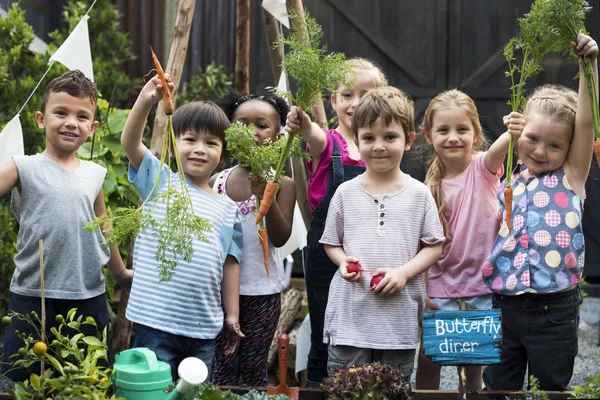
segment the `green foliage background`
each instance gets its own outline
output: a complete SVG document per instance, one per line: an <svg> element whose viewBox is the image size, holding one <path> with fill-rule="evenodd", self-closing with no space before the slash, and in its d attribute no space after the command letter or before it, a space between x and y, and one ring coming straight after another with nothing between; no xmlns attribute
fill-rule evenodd
<svg viewBox="0 0 600 400"><path fill-rule="evenodd" d="M117 66L136 58L131 49L131 41L128 35L121 30L119 10L108 0L98 0L89 14L88 24L95 80L100 93L97 118L101 124L93 139L85 143L78 152L79 157L92 160L108 169L107 175L103 186L107 207L113 211L118 207L127 207L138 203L139 196L127 181L127 160L120 144L120 136L129 111L124 108L142 86L142 79L131 78ZM47 69L49 58L64 41L85 14L92 2L69 0L63 10L63 28L50 33L51 40L46 54L34 54L28 49L35 36L33 28L25 22L25 11L19 8L18 3L13 3L6 18L0 20L0 88L0 131L14 117ZM10 211L10 196L0 197L0 264L0 315L6 313L9 297L9 286L14 267L13 258L15 254L18 225ZM178 99L179 105L196 99L214 100L231 90L233 85L233 75L225 67L212 63L203 70L199 67L184 86ZM35 115L41 105L44 89L48 82L68 69L56 62L19 116L24 136L25 154L34 154L43 150L45 143L44 132L36 126ZM106 270L108 299L112 298L114 282ZM127 244L121 246L123 257L127 256Z"/></svg>
<svg viewBox="0 0 600 400"><path fill-rule="evenodd" d="M52 39L47 54L33 54L28 48L35 36L32 27L25 22L25 12L14 2L6 18L0 20L0 72L0 130L14 117L47 69L50 56L59 47L89 8L88 2L70 0L63 10L65 27L50 34ZM120 31L118 9L107 0L98 0L91 12L88 21L95 79L101 94L109 98L116 83L118 89L114 91L113 106L123 106L131 94L137 91L139 84L115 66L135 58L131 50L131 42L128 35ZM119 137L129 110L110 108L107 100L99 99L97 119L102 122L94 138L94 155L91 154L92 141L88 141L80 150L79 157L93 160L109 170L103 188L109 208L137 203L137 195L127 183L126 174L127 161L120 145ZM8 305L10 280L14 266L13 261L18 226L9 209L10 201L8 195L0 198L0 223L3 228L0 233L0 313L4 313ZM35 123L35 112L40 109L45 85L51 80L67 70L63 65L55 63L20 115L26 154L35 154L44 148L45 140L44 133ZM113 280L107 279L107 290L112 296Z"/></svg>

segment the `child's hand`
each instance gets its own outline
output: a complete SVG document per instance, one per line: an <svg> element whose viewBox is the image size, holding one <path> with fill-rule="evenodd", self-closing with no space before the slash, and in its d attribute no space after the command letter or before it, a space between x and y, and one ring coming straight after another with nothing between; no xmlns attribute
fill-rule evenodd
<svg viewBox="0 0 600 400"><path fill-rule="evenodd" d="M438 310L440 310L440 307L429 298L429 296L427 296L426 300L425 311Z"/></svg>
<svg viewBox="0 0 600 400"><path fill-rule="evenodd" d="M130 292L132 284L133 275L133 271L130 269L125 269L123 274L117 278L117 282L120 287L128 293Z"/></svg>
<svg viewBox="0 0 600 400"><path fill-rule="evenodd" d="M241 331L238 319L231 319L228 317L225 322L227 329L227 337L228 335L227 343L225 347L225 354L228 356L232 355L236 351L239 346L241 338L244 338L245 336Z"/></svg>
<svg viewBox="0 0 600 400"><path fill-rule="evenodd" d="M146 104L151 105L158 103L163 97L163 88L159 78L155 76L147 82L140 92L139 98L143 100ZM170 75L166 74L166 78L169 86L169 90L173 91L174 85L171 79Z"/></svg>
<svg viewBox="0 0 600 400"><path fill-rule="evenodd" d="M525 119L523 115L517 112L512 112L507 116L503 116L503 121L507 128L507 132L517 141L520 137L525 125Z"/></svg>
<svg viewBox="0 0 600 400"><path fill-rule="evenodd" d="M290 111L287 116L286 125L285 130L291 133L297 133L299 136L304 137L311 131L312 123L307 113L300 108L295 106L292 106Z"/></svg>
<svg viewBox="0 0 600 400"><path fill-rule="evenodd" d="M576 55L581 57L585 56L589 57L592 61L596 59L599 50L597 44L591 37L587 35L579 34L576 41L572 41L571 44L573 50Z"/></svg>
<svg viewBox="0 0 600 400"><path fill-rule="evenodd" d="M401 266L398 268L381 268L377 269L373 275L373 277L383 275L384 277L378 285L373 289L375 293L385 296L391 296L396 294L402 290L405 286L408 279L404 270Z"/></svg>
<svg viewBox="0 0 600 400"><path fill-rule="evenodd" d="M257 198L262 200L262 199L265 189L267 182L261 177L258 181L254 182L250 179L252 178L252 174L251 173L248 178L250 181L251 188L252 194L254 194Z"/></svg>
<svg viewBox="0 0 600 400"><path fill-rule="evenodd" d="M355 257L349 256L341 262L339 268L341 277L349 282L359 282L362 278L362 271L350 273L347 270L349 263L358 263L359 259Z"/></svg>

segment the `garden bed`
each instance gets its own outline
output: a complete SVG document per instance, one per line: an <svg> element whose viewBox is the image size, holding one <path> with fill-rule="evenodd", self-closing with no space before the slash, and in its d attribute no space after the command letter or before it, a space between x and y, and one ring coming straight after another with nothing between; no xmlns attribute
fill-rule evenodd
<svg viewBox="0 0 600 400"><path fill-rule="evenodd" d="M442 390L413 390L415 400L437 400L441 399L448 400L459 400L464 398L458 391ZM481 391L468 393L466 397L467 400L510 399L520 399L524 397L523 392L505 391ZM318 389L300 388L299 400L325 400L324 393ZM573 394L570 392L546 392L549 400L558 400L567 399ZM237 394L245 394L249 389L237 387L223 387Z"/></svg>
<svg viewBox="0 0 600 400"><path fill-rule="evenodd" d="M477 392L467 393L466 400L511 399L519 399L523 398L523 392L490 391L481 391ZM415 400L436 400L440 399L451 400L458 400L463 399L462 395L457 391L414 390L414 396ZM301 388L299 392L299 400L325 400L324 393L318 389L305 388ZM571 394L570 392L546 392L549 400L559 400L568 399ZM244 394L251 389L236 387L223 387L237 394ZM13 398L7 393L0 393L0 400L8 400ZM258 388L263 390L265 388Z"/></svg>

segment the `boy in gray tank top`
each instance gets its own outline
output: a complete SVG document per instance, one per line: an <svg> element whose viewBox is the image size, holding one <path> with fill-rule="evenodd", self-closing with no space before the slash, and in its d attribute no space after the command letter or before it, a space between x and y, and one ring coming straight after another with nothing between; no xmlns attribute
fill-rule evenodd
<svg viewBox="0 0 600 400"><path fill-rule="evenodd" d="M36 114L37 125L46 132L46 147L43 152L32 156L15 157L0 168L0 197L16 188L20 194L18 220L20 226L17 241L17 254L14 259L15 268L10 287L11 294L9 312L28 313L35 311L41 316L41 300L39 240L43 240L44 276L48 342L53 339L50 329L55 323L56 314L66 315L71 308L78 308L78 314L95 318L100 333L109 322L105 296L105 286L102 267L107 264L111 274L127 291L131 287L132 271L125 268L117 247L102 247L103 234L100 230L93 232L84 231L84 226L95 217L106 213L102 186L107 170L92 162L80 160L76 156L78 149L97 130L98 122L94 120L96 110L97 94L96 86L79 71L75 70L66 73L50 82L45 91L41 108ZM29 376L30 371L13 369L11 355L16 354L23 343L16 331L36 337L35 329L27 323L14 318L5 333L3 357L0 372L14 382L22 381ZM88 335L97 335L96 330L87 325L89 332L81 331Z"/></svg>

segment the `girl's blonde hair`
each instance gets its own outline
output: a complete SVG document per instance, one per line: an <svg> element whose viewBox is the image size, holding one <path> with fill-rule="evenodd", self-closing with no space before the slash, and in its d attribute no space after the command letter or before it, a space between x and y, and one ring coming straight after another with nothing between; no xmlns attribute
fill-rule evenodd
<svg viewBox="0 0 600 400"><path fill-rule="evenodd" d="M577 104L577 93L574 91L563 86L546 84L535 89L528 99L523 113L526 119L532 114L538 113L548 117L554 122L564 124L570 127L572 133L575 123L575 119Z"/></svg>
<svg viewBox="0 0 600 400"><path fill-rule="evenodd" d="M424 114L423 121L419 128L421 133L427 133L431 136L431 132L434 118L437 111L457 108L462 108L466 113L473 126L475 133L475 137L473 143L472 152L475 153L487 146L487 142L483 133L477 109L474 102L468 95L461 91L456 89L452 89L441 93L431 100ZM438 209L438 214L444 230L445 235L448 233L448 222L444 213L445 209L445 205L441 182L445 172L443 164L436 152L434 150L428 162L429 166L426 177L425 182L430 188L432 194ZM432 145L428 146L433 149Z"/></svg>
<svg viewBox="0 0 600 400"><path fill-rule="evenodd" d="M346 60L346 64L349 66L344 85L347 87L353 87L356 76L356 71L372 71L374 75L372 82L374 88L388 86L388 82L386 77L379 65L373 61L365 58L356 57Z"/></svg>

